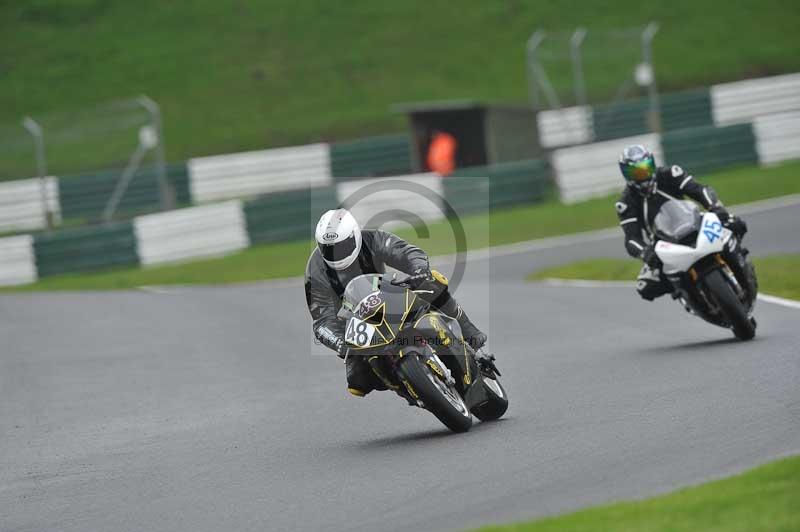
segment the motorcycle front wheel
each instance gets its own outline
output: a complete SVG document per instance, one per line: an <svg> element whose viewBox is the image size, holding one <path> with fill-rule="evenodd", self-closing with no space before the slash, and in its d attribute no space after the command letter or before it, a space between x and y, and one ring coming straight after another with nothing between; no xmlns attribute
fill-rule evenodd
<svg viewBox="0 0 800 532"><path fill-rule="evenodd" d="M755 337L755 322L748 315L744 306L735 293L733 289L729 284L720 270L713 270L706 275L704 282L727 319L731 323L734 334L739 340L749 340Z"/></svg>
<svg viewBox="0 0 800 532"><path fill-rule="evenodd" d="M454 432L466 432L472 427L472 416L463 399L454 386L448 384L441 378L433 373L422 361L419 356L413 353L408 353L399 361L398 370L410 395L424 404L425 408L435 415L441 422Z"/></svg>

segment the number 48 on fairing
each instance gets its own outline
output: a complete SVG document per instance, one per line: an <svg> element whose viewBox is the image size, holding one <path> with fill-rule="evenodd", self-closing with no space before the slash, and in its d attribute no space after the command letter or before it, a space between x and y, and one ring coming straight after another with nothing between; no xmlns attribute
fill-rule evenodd
<svg viewBox="0 0 800 532"><path fill-rule="evenodd" d="M348 323L345 336L347 343L355 345L359 347L364 347L369 345L376 330L375 327L370 324L355 317L351 317Z"/></svg>
<svg viewBox="0 0 800 532"><path fill-rule="evenodd" d="M714 243L714 241L722 236L722 231L723 227L721 223L717 221L706 220L704 227L703 233L708 239L710 243Z"/></svg>

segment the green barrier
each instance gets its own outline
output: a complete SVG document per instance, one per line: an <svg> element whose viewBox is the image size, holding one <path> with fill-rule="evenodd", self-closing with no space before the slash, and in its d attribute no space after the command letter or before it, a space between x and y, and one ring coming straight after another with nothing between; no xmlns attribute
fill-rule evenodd
<svg viewBox="0 0 800 532"><path fill-rule="evenodd" d="M43 277L65 273L96 270L125 265L135 265L139 263L132 222L119 222L108 225L64 230L51 233L39 233L34 236L34 247L38 276Z"/></svg>
<svg viewBox="0 0 800 532"><path fill-rule="evenodd" d="M689 173L700 174L727 167L758 163L758 157L753 129L751 124L739 124L725 127L702 127L665 133L662 137L662 146L667 164L677 164L685 168Z"/></svg>
<svg viewBox="0 0 800 532"><path fill-rule="evenodd" d="M331 145L331 170L334 178L343 178L348 181L352 178L408 174L412 172L411 153L409 140L407 135L383 135L349 142L335 143Z"/></svg>
<svg viewBox="0 0 800 532"><path fill-rule="evenodd" d="M648 98L640 98L630 101L594 106L592 110L595 141L615 139L647 133L654 130L649 119L650 105ZM693 127L708 126L713 124L709 89L701 89L667 94L661 96L659 103L661 126L662 132Z"/></svg>
<svg viewBox="0 0 800 532"><path fill-rule="evenodd" d="M335 186L307 189L273 193L260 198L245 202L244 209L248 235L252 243L283 241L311 237L317 220L323 210L336 208L338 204Z"/></svg>
<svg viewBox="0 0 800 532"><path fill-rule="evenodd" d="M545 160L528 160L480 167L462 168L457 170L443 181L445 199L453 208L457 214L480 212L490 209L524 203L532 203L542 200L547 193L550 185L550 168ZM486 179L469 179L471 178L488 178Z"/></svg>
<svg viewBox="0 0 800 532"><path fill-rule="evenodd" d="M74 218L87 218L91 220L99 220L123 172L122 168L64 177L59 178L59 190L62 215L65 219ZM159 210L160 202L157 174L154 167L143 167L136 172L120 202L115 217L126 217L132 214ZM186 165L182 163L167 166L167 176L175 191L175 198L178 205L188 204L190 200L188 173Z"/></svg>
<svg viewBox="0 0 800 532"><path fill-rule="evenodd" d="M713 125L712 107L709 89L705 88L697 90L669 93L661 96L660 103L660 118L663 131L670 131L687 128L709 126Z"/></svg>
<svg viewBox="0 0 800 532"><path fill-rule="evenodd" d="M649 132L648 119L649 103L643 99L639 99L632 101L627 101L616 104L597 105L592 108L592 116L595 141L600 141L620 138L642 134Z"/></svg>

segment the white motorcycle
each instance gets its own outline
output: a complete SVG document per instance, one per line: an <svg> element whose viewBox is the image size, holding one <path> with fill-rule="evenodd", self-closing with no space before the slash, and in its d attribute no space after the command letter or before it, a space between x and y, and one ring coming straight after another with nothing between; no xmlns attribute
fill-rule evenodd
<svg viewBox="0 0 800 532"><path fill-rule="evenodd" d="M732 329L735 336L743 341L755 337L756 322L752 314L758 289L755 270L737 236L722 224L716 214L709 212L701 212L695 203L671 199L662 206L654 221L653 227L656 238L655 252L663 264L663 272L674 288L673 298L679 300L687 311L715 325Z"/></svg>

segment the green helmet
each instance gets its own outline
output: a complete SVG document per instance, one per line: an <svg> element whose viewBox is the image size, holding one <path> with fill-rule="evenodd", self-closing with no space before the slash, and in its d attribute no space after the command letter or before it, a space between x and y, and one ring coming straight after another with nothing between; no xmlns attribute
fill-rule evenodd
<svg viewBox="0 0 800 532"><path fill-rule="evenodd" d="M641 145L632 145L625 148L622 153L619 160L619 165L624 178L629 185L644 193L651 193L655 187L656 166L653 154Z"/></svg>

